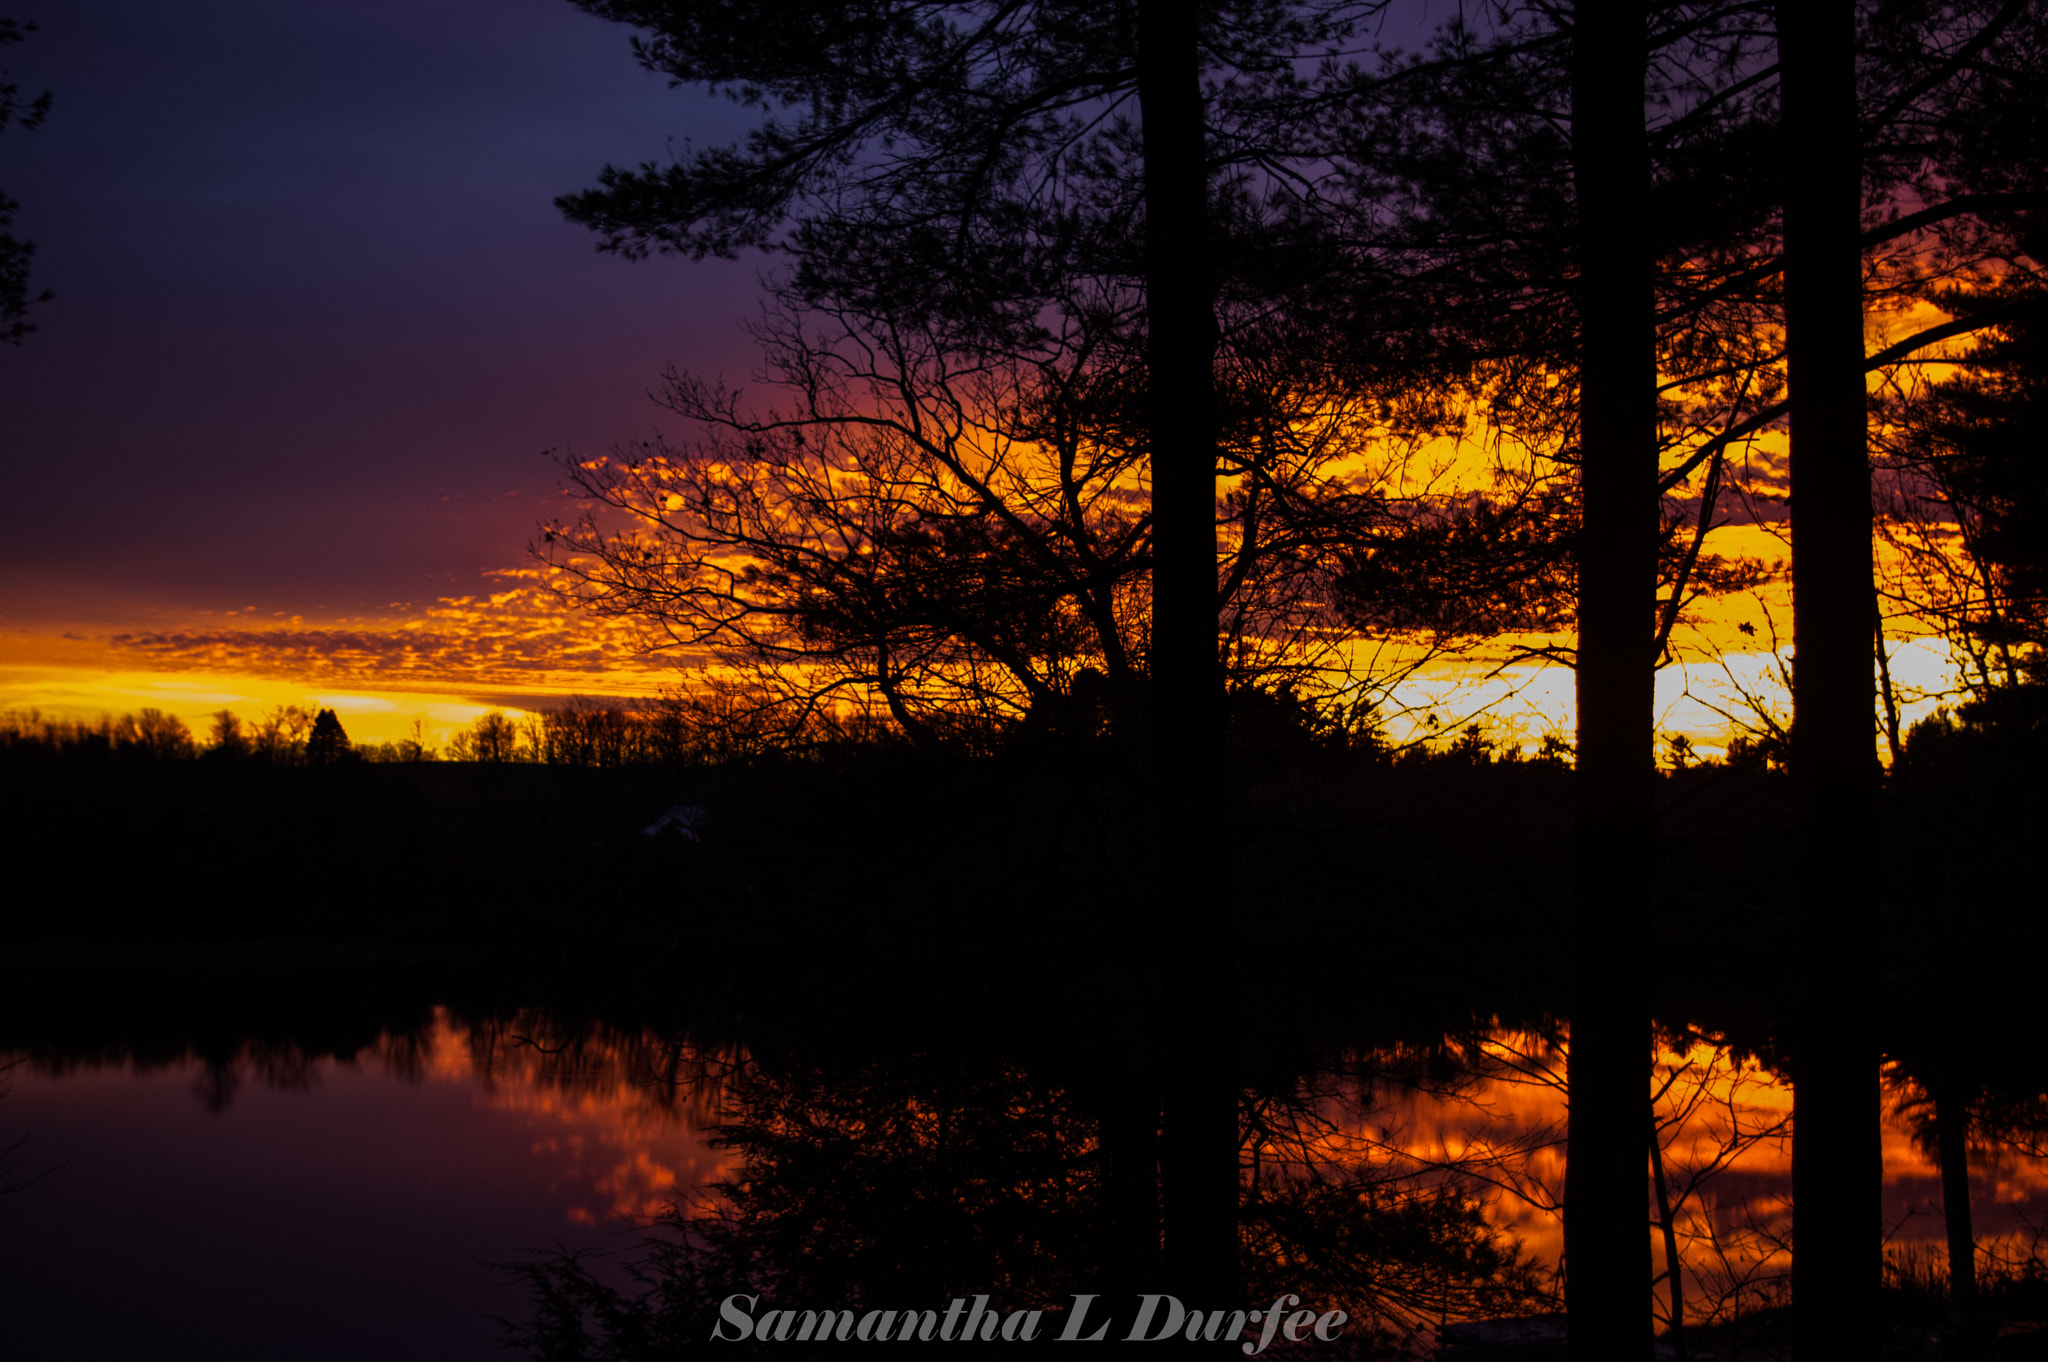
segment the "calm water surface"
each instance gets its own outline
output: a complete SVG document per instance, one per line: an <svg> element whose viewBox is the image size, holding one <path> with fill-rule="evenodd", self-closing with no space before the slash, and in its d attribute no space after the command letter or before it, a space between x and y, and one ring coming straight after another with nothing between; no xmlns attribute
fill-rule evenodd
<svg viewBox="0 0 2048 1362"><path fill-rule="evenodd" d="M387 1037L349 1061L245 1046L229 1059L95 1063L27 1056L14 1063L0 1107L0 1144L21 1141L16 1177L42 1177L0 1200L0 1268L9 1356L29 1358L504 1358L494 1315L523 1315L524 1299L491 1265L531 1248L617 1249L632 1225L619 1217L650 1211L724 1172L689 1104L659 1085L636 1082L613 1047L598 1041L568 1059L521 1043L518 1023L485 1035L439 1011L423 1035Z"/></svg>
<svg viewBox="0 0 2048 1362"><path fill-rule="evenodd" d="M526 1314L523 1291L494 1266L530 1250L620 1250L636 1235L634 1222L740 1171L733 1155L712 1146L718 1075L737 1059L590 1023L566 1033L539 1013L463 1015L444 1007L365 1043L310 1052L293 1042L218 1040L178 1047L46 1042L16 1049L0 1100L0 1147L19 1142L14 1180L40 1176L0 1199L0 1289L10 1356L29 1358L463 1359L505 1356L494 1317ZM1475 1072L1431 1093L1385 1089L1369 1104L1331 1100L1325 1155L1386 1160L1427 1176L1455 1173L1489 1189L1492 1219L1521 1238L1533 1256L1554 1263L1561 1237L1554 1206L1562 1183L1560 1056L1532 1038L1503 1031L1486 1041ZM1692 1185L1679 1212L1689 1298L1697 1305L1745 1271L1763 1292L1783 1264L1789 1094L1767 1074L1705 1047L1662 1059L1664 1152L1673 1195ZM1897 1116L1887 1129L1887 1218L1897 1247L1934 1254L1943 1240L1938 1174ZM1979 1239L2015 1249L2048 1217L2048 1170L2010 1156L1978 1165L1975 1193Z"/></svg>

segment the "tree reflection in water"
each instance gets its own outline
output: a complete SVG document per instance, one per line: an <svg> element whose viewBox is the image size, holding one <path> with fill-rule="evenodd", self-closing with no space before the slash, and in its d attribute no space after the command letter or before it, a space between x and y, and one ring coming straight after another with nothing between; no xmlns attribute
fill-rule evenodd
<svg viewBox="0 0 2048 1362"><path fill-rule="evenodd" d="M1118 1279L1103 1132L1119 1109L1099 1067L1067 1057L998 1058L966 1048L899 1052L844 1046L740 1061L715 1075L717 1143L734 1159L723 1182L649 1222L653 1231L631 1263L557 1257L520 1264L534 1307L515 1338L544 1358L647 1358L708 1343L719 1300L736 1293L760 1296L759 1308L922 1309L985 1293L996 1310L1057 1306ZM1251 1074L1241 1110L1242 1304L1262 1306L1285 1292L1350 1313L1346 1342L1363 1355L1427 1355L1440 1323L1554 1310L1562 1147L1564 1038L1496 1028L1410 1045L1391 1044ZM1647 1283L1661 1333L1671 1331L1674 1310L1703 1345L1776 1318L1789 1265L1789 1087L1754 1055L1675 1033L1658 1053L1644 1133L1655 1141L1644 1224L1658 1242L1658 1278ZM1941 1228L1920 1206L1937 1170L1912 1154L1907 1125L1894 1122L1887 1203L1904 1262ZM1996 1192L2014 1214L2048 1201L2048 1169L2016 1166ZM1977 1240L1980 1254L2004 1253L2015 1231L2004 1227ZM2039 1152L2001 1131L2000 1143L2015 1155ZM1155 1276L1131 1290L1163 1290Z"/></svg>
<svg viewBox="0 0 2048 1362"><path fill-rule="evenodd" d="M1076 1293L1102 1293L1118 1244L1106 1207L1102 1086L1056 1062L1030 1064L961 1050L922 1049L881 1058L870 1052L818 1051L751 1060L723 1077L718 1143L741 1159L732 1177L660 1215L620 1281L614 1264L563 1254L519 1263L535 1312L512 1335L538 1358L653 1358L709 1343L718 1302L735 1293L760 1296L759 1308L943 1309L950 1299L986 1295L995 1310L1064 1307ZM1242 1226L1244 1305L1293 1293L1318 1310L1345 1309L1349 1350L1405 1351L1426 1348L1434 1321L1536 1308L1543 1283L1516 1243L1488 1220L1475 1168L1394 1157L1365 1131L1363 1098L1374 1090L1357 1066L1269 1082L1243 1104ZM1121 1312L1112 1336L1122 1333L1137 1300L1106 1295L1102 1305Z"/></svg>
<svg viewBox="0 0 2048 1362"><path fill-rule="evenodd" d="M925 1309L986 1293L995 1309L1059 1307L1079 1293L1100 1293L1089 1327L1120 1301L1126 1328L1138 1292L1173 1289L1159 1277L1157 1180L1158 1088L1141 1024L984 1005L881 1022L838 999L738 1023L608 997L599 1012L431 1003L457 989L422 977L379 985L353 973L318 989L300 981L228 991L188 981L102 991L22 989L0 1034L20 1080L108 1069L170 1073L212 1112L237 1107L254 1089L330 1089L341 1140L391 1109L346 1106L373 1091L345 1074L475 1088L523 1133L493 1175L567 1189L569 1221L591 1227L607 1214L639 1220L645 1246L608 1257L530 1259L517 1270L532 1295L514 1333L537 1357L645 1358L707 1343L718 1300L742 1290L771 1307ZM1248 1035L1239 1055L1244 1302L1262 1307L1284 1292L1354 1315L1345 1339L1389 1353L1426 1350L1438 1321L1544 1311L1557 1257L1563 1050L1560 1036L1490 1023L1402 1042L1362 1031L1316 1045ZM1886 1204L1902 1284L1926 1297L1927 1328L1945 1327L1942 1202L1976 1207L1956 1246L1979 1263L1985 1319L2036 1318L2048 1193L2041 1071L2031 1032L1922 1025L1894 1046L1896 1109L1888 1127ZM1681 1280L1644 1283L1667 1328L1674 1302L1701 1344L1781 1299L1787 1254L1787 1084L1761 1057L1674 1032L1652 1073L1660 1200L1647 1194L1645 1228L1681 1259ZM1948 1141L1938 1119L1943 1081L1958 1089ZM1152 1254L1132 1244L1149 1217Z"/></svg>

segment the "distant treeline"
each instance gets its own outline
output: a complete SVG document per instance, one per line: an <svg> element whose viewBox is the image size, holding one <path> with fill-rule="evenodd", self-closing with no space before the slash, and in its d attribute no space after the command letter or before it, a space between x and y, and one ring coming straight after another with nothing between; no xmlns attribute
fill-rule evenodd
<svg viewBox="0 0 2048 1362"><path fill-rule="evenodd" d="M902 733L872 715L817 712L797 731L767 721L769 707L752 708L728 695L675 695L631 701L572 695L552 708L513 715L494 709L448 735L439 747L429 740L425 719L414 719L410 735L397 741L353 742L335 710L279 705L250 721L226 708L212 713L199 735L181 718L156 708L90 720L49 716L36 709L0 711L0 753L104 754L142 761L254 761L292 767L343 762L531 764L593 768L714 765L730 760L901 745ZM1305 747L1346 751L1367 761L1572 765L1573 746L1558 734L1545 735L1531 750L1475 723L1403 744L1392 743L1376 724L1332 725L1308 708L1258 695L1232 713L1233 748L1263 752ZM1663 764L1676 771L1703 764L1758 769L1783 767L1787 733L1768 730L1733 736L1720 763L1702 754L1681 734L1664 739ZM1063 746L1114 741L1108 723L1044 725L1025 721L950 744L969 756L1036 743Z"/></svg>
<svg viewBox="0 0 2048 1362"><path fill-rule="evenodd" d="M27 749L83 755L104 754L151 761L255 759L283 765L319 764L343 760L388 761L432 760L434 753L424 742L413 738L400 743L352 744L333 709L310 710L299 706L281 706L251 723L227 708L210 715L204 736L196 736L184 719L149 706L118 717L103 715L96 720L68 719L45 715L36 709L0 711L0 749L11 753Z"/></svg>
<svg viewBox="0 0 2048 1362"><path fill-rule="evenodd" d="M700 764L759 754L769 744L726 713L711 715L702 701L667 698L629 702L573 695L551 708L515 716L493 709L434 745L424 719L414 719L409 736L396 741L352 742L335 710L292 705L273 707L251 721L227 708L212 713L197 735L184 719L156 708L94 719L66 719L33 709L0 711L0 752L40 751L84 756L98 754L145 761L255 761L294 766L343 762L410 763L421 762L536 763L584 767ZM821 745L887 740L878 728L820 720L808 736Z"/></svg>
<svg viewBox="0 0 2048 1362"><path fill-rule="evenodd" d="M414 719L410 735L397 741L353 742L333 709L280 705L249 721L228 708L214 712L199 735L180 717L155 708L95 720L59 718L33 709L0 712L0 750L34 749L81 754L102 753L146 760L260 761L283 765L315 765L339 762L408 763L441 760L463 762L534 762L595 767L678 763L706 757L702 742L671 706L633 706L574 697L558 708L513 717L494 709L450 735L440 748L430 742L424 720Z"/></svg>

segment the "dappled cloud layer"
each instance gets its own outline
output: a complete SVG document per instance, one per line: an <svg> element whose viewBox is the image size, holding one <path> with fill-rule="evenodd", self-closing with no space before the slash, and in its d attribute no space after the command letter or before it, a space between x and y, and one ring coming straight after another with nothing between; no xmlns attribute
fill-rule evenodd
<svg viewBox="0 0 2048 1362"><path fill-rule="evenodd" d="M252 615L217 626L115 634L106 641L125 666L369 683L383 689L509 687L576 690L646 690L662 669L647 656L640 629L628 621L599 618L563 603L533 568L492 573L509 585L487 595L445 598L423 611L397 617L343 619L313 626L296 616L279 623L258 623Z"/></svg>
<svg viewBox="0 0 2048 1362"><path fill-rule="evenodd" d="M76 717L156 705L194 725L223 705L245 713L282 703L334 707L344 716L352 737L397 740L421 717L434 735L473 720L483 705L528 710L565 695L648 696L688 682L677 669L715 663L706 649L649 648L660 641L641 621L595 614L553 591L546 567L522 567L489 573L501 590L440 599L422 610L394 603L387 615L321 619L246 611L206 612L149 628L0 637L0 708L36 709ZM1338 647L1355 698L1371 698L1387 737L1396 744L1448 742L1476 723L1492 748L1533 754L1546 739L1568 742L1575 726L1569 632L1434 642L1403 636L1352 639ZM1690 757L1715 758L1734 735L1765 736L1789 722L1790 600L1784 569L1785 546L1770 526L1749 523L1717 529L1719 551L1756 562L1762 570L1751 591L1694 599L1680 615L1657 684L1659 745L1682 737ZM1887 618L1888 652L1902 720L1907 726L1955 697L1955 663L1947 646L1905 618Z"/></svg>

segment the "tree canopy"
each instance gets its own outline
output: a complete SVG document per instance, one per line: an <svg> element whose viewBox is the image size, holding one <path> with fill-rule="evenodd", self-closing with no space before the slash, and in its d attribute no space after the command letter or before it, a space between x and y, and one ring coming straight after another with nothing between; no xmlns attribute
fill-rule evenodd
<svg viewBox="0 0 2048 1362"><path fill-rule="evenodd" d="M782 405L756 407L716 382L672 374L663 396L698 436L566 463L589 514L548 528L541 550L592 607L647 620L659 643L744 663L757 695L798 729L824 706L868 705L913 739L1056 714L1074 732L1133 726L1155 747L1155 935L1169 939L1160 1167L1168 1208L1183 1194L1172 1132L1207 1122L1206 1167L1231 1172L1229 975L1194 943L1232 940L1227 860L1188 829L1223 805L1217 695L1270 690L1332 706L1362 698L1357 642L1570 628L1578 695L1572 991L1574 1349L1617 1354L1644 1341L1640 1088L1658 882L1653 671L1701 594L1761 583L1775 569L1714 554L1712 532L1738 516L1785 534L1796 479L1797 937L1790 1043L1801 1059L1801 1138L1840 1161L1799 1160L1807 1350L1826 1321L1872 1320L1875 1049L1833 1044L1830 1020L1865 1006L1875 971L1871 645L1870 375L1892 385L1931 360L1974 366L1904 417L1921 478L1945 483L2010 595L2037 591L2010 529L2035 493L1995 445L2031 410L2023 363L2042 187L2031 142L2048 45L2040 0L1688 0L1640 6L1499 2L1461 8L1414 53L1374 41L1393 4L1240 0L1210 5L905 2L862 6L587 2L590 12L643 27L638 59L673 82L718 90L761 117L744 141L604 174L561 207L623 255L771 253L786 262L759 330ZM1944 345L2003 326L1974 356ZM1418 453L1448 434L1464 459Z"/></svg>
<svg viewBox="0 0 2048 1362"><path fill-rule="evenodd" d="M46 301L54 296L48 289L33 294L29 279L35 244L0 230L0 339L18 345L36 328L25 319L28 308L34 302ZM29 131L42 124L53 102L51 92L24 98L20 87L6 70L0 68L0 132L12 124ZM23 41L36 26L10 18L0 18L0 48ZM20 204L4 194L0 194L0 229L10 226Z"/></svg>

